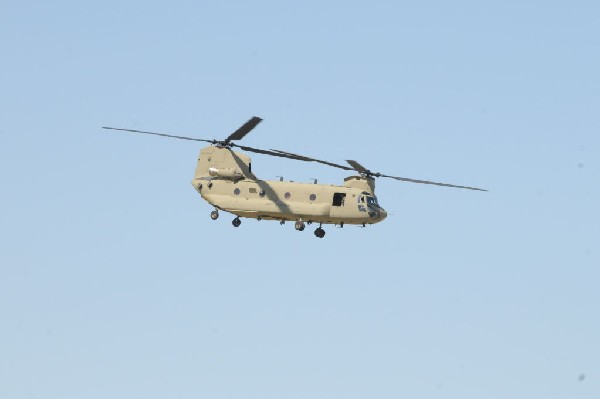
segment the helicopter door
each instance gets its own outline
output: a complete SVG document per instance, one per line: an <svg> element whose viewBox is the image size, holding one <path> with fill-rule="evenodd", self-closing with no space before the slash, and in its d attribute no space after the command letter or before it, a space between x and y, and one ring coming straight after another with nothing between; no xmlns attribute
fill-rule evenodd
<svg viewBox="0 0 600 399"><path fill-rule="evenodd" d="M344 204L346 194L344 193L334 193L332 204L335 207L342 207Z"/></svg>
<svg viewBox="0 0 600 399"><path fill-rule="evenodd" d="M330 215L330 216L335 217L340 217L343 211L344 204L346 195L345 193L334 193L333 197L331 210Z"/></svg>

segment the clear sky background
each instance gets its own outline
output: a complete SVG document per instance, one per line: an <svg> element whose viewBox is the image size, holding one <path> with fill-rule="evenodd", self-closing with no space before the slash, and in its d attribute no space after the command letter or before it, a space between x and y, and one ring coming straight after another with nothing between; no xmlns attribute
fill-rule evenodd
<svg viewBox="0 0 600 399"><path fill-rule="evenodd" d="M0 398L448 398L465 399L597 398L600 393L600 75L600 4L596 1L300 1L141 1L2 1L0 8ZM104 125L222 139L255 114L265 119L242 143L260 148L278 148L338 162L354 158L373 170L388 174L488 188L488 194L379 179L377 191L381 203L391 214L384 223L366 228L328 226L325 240L313 237L314 225L300 234L291 224L246 220L235 230L227 213L214 223L209 217L211 209L190 186L200 144L103 130ZM346 175L340 170L253 154L253 169L261 178L340 183Z"/></svg>

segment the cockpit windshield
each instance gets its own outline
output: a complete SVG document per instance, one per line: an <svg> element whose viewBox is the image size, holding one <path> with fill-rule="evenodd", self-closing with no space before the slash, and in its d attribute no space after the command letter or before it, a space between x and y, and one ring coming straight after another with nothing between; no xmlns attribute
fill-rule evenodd
<svg viewBox="0 0 600 399"><path fill-rule="evenodd" d="M379 208L379 205L377 201L377 198L375 197L368 196L367 198L366 196L367 204L368 206L374 208Z"/></svg>

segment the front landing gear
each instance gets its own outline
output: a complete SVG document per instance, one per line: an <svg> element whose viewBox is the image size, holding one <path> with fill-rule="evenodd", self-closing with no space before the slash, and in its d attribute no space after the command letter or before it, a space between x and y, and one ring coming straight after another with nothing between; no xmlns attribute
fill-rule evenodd
<svg viewBox="0 0 600 399"><path fill-rule="evenodd" d="M295 229L298 231L303 231L305 229L305 225L304 222L300 221L297 221L295 224Z"/></svg>
<svg viewBox="0 0 600 399"><path fill-rule="evenodd" d="M239 217L237 217L232 221L232 225L237 228L238 227L241 225L241 219L240 221Z"/></svg>
<svg viewBox="0 0 600 399"><path fill-rule="evenodd" d="M314 232L315 236L319 238L323 238L325 235L325 231L320 227L318 227Z"/></svg>
<svg viewBox="0 0 600 399"><path fill-rule="evenodd" d="M219 214L217 210L213 210L210 215L211 219L213 220L217 220L219 216Z"/></svg>

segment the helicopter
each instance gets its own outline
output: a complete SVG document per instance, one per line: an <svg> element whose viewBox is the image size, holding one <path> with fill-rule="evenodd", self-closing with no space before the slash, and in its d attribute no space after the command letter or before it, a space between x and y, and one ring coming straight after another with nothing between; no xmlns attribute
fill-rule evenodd
<svg viewBox="0 0 600 399"><path fill-rule="evenodd" d="M386 220L387 212L379 203L375 193L375 179L382 177L407 182L479 191L488 191L480 188L393 176L371 171L355 160L347 160L347 166L285 151L273 149L265 150L235 143L242 139L261 122L262 118L255 116L223 140L195 138L148 131L110 127L102 127L105 129L145 134L177 139L210 143L210 145L200 150L194 175L191 184L204 200L215 208L210 214L211 220L218 220L221 211L236 215L231 224L236 228L241 225L241 218L279 221L282 226L288 221L293 222L297 231L303 231L308 224L319 223L313 234L321 239L326 235L322 225L331 224L342 227L346 224L365 227ZM242 152L233 151L234 148L249 152L307 162L314 162L355 173L344 179L344 185L318 184L316 178L312 184L282 180L274 181L258 179L252 171L251 158Z"/></svg>

